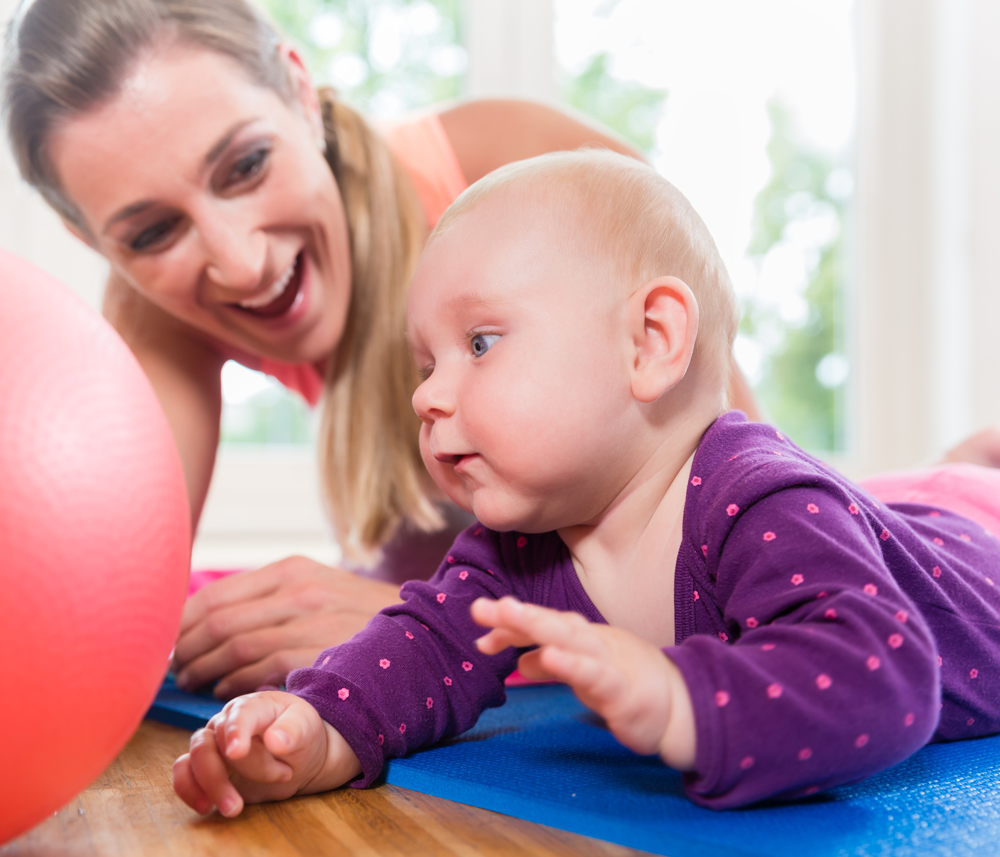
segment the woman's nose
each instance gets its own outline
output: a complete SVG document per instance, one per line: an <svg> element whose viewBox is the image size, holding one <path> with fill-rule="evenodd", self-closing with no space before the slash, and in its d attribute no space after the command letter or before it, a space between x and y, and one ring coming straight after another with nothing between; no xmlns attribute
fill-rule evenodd
<svg viewBox="0 0 1000 857"><path fill-rule="evenodd" d="M240 292L249 292L260 287L267 259L268 243L264 232L256 228L241 227L237 222L223 222L216 223L204 223L199 226L207 257L207 275L215 283L227 289Z"/></svg>

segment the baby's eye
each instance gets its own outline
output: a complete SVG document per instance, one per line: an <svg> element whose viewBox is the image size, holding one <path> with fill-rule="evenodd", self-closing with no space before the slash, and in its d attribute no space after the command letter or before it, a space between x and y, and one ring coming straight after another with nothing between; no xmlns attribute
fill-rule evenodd
<svg viewBox="0 0 1000 857"><path fill-rule="evenodd" d="M497 334L476 334L471 338L470 343L473 354L478 357L486 353L501 337Z"/></svg>

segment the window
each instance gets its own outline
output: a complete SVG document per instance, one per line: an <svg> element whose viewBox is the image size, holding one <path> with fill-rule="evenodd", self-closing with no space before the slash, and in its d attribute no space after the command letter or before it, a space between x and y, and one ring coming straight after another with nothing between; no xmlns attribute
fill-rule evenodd
<svg viewBox="0 0 1000 857"><path fill-rule="evenodd" d="M802 446L819 452L844 451L847 440L847 400L851 363L846 307L850 277L849 208L853 186L851 159L854 130L854 63L850 0L817 0L813 2L713 0L556 0L555 50L560 66L572 79L569 102L591 112L648 151L654 165L686 194L707 222L731 274L741 304L742 320L735 353L769 417Z"/></svg>

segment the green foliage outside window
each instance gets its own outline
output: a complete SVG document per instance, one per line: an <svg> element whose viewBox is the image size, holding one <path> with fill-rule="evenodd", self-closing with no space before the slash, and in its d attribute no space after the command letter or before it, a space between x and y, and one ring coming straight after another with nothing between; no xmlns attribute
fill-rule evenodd
<svg viewBox="0 0 1000 857"><path fill-rule="evenodd" d="M655 147L655 131L660 119L667 94L666 90L648 88L636 82L619 80L609 72L609 56L605 51L593 57L581 73L573 76L564 73L563 96L567 104L593 117L631 142L642 151L648 153Z"/></svg>
<svg viewBox="0 0 1000 857"><path fill-rule="evenodd" d="M817 151L798 138L790 112L775 100L768 104L772 133L767 149L773 177L756 198L752 237L747 253L760 263L780 243L793 239L794 230L810 223L825 222L833 227L825 237L804 251L808 261L807 282L803 296L808 307L804 316L788 322L774 306L752 296L743 301L740 332L758 343L763 352L760 378L754 389L770 418L803 447L817 451L842 451L845 447L845 390L848 372L844 340L845 224L851 181L849 173L834 158Z"/></svg>

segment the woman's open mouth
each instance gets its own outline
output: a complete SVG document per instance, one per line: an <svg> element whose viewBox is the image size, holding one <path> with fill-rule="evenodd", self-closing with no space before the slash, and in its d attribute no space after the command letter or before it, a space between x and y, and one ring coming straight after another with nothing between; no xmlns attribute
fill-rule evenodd
<svg viewBox="0 0 1000 857"><path fill-rule="evenodd" d="M266 291L252 298L247 299L233 305L247 314L266 319L276 318L285 314L296 302L302 283L302 250L289 266Z"/></svg>

